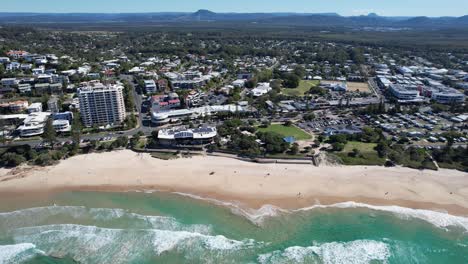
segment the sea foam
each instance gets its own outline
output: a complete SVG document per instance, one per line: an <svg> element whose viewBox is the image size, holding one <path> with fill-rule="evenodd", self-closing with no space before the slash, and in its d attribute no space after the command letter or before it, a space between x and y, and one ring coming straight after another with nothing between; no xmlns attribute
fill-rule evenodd
<svg viewBox="0 0 468 264"><path fill-rule="evenodd" d="M377 206L360 203L352 202L345 202L331 205L315 205L310 207L293 210L293 212L314 210L320 208L340 208L344 209L351 208L364 208L376 211L380 211L392 213L396 216L405 219L419 219L427 222L435 226L440 228L457 227L465 229L465 231L468 231L468 218L464 217L451 215L447 213L428 210L418 209L414 209L397 206Z"/></svg>
<svg viewBox="0 0 468 264"><path fill-rule="evenodd" d="M175 218L166 216L156 216L136 214L126 210L117 208L87 208L83 206L49 206L47 207L41 207L31 208L9 212L0 213L0 230L9 230L17 228L42 225L47 224L50 220L61 216L74 219L78 221L83 220L96 220L105 222L115 220L133 220L139 228L174 230L182 230L207 234L211 233L211 227L207 225L181 225Z"/></svg>
<svg viewBox="0 0 468 264"><path fill-rule="evenodd" d="M298 209L290 210L271 205L264 205L258 209L246 208L239 203L231 202L226 202L210 198L205 198L200 196L182 193L174 193L195 199L202 200L218 205L230 208L233 213L244 217L256 225L262 225L265 220L269 218L284 214L289 214L304 211L309 211L317 209L336 208L344 209L355 208L365 208L376 211L381 211L391 213L402 219L420 219L440 228L457 227L462 228L466 231L468 231L468 218L464 217L451 215L447 213L420 209L414 209L397 206L377 206L354 202L346 202L329 205L315 205L308 207Z"/></svg>
<svg viewBox="0 0 468 264"><path fill-rule="evenodd" d="M313 263L336 264L365 264L372 263L372 261L378 261L381 263L385 263L390 256L390 249L388 245L382 242L370 240L358 240L354 241L341 243L337 242L318 244L308 247L302 247L296 246L287 248L282 251L278 250L270 253L260 255L258 258L258 262L262 264L273 263L271 264L292 263Z"/></svg>
<svg viewBox="0 0 468 264"><path fill-rule="evenodd" d="M19 243L21 244L9 245L0 245L0 262L1 264L18 263L26 260L34 256L34 255L42 253L41 251L37 250L35 245L30 243Z"/></svg>
<svg viewBox="0 0 468 264"><path fill-rule="evenodd" d="M204 251L231 252L253 247L258 244L252 240L241 241L229 239L223 236L214 236L194 232L151 229L114 229L89 226L66 224L60 225L54 225L20 228L14 231L13 237L16 242L24 242L28 241L34 243L48 254L61 257L67 255L71 256L74 260L86 263L90 262L97 263L120 263L134 260L145 254L151 254L158 255L173 250L184 250L188 252L195 250Z"/></svg>

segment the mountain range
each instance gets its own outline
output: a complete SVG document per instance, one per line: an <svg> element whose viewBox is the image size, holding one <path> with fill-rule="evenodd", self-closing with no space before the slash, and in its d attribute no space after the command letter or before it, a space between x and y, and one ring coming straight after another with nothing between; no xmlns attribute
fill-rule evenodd
<svg viewBox="0 0 468 264"><path fill-rule="evenodd" d="M115 22L126 23L173 23L196 22L251 23L273 25L304 26L314 26L353 27L397 27L420 28L468 28L468 15L460 17L388 17L380 16L374 13L368 15L358 16L341 16L335 13L318 13L314 14L300 13L217 13L207 10L199 10L193 13L173 12L147 13L54 13L12 13L0 12L0 24L7 24L56 23L111 23Z"/></svg>

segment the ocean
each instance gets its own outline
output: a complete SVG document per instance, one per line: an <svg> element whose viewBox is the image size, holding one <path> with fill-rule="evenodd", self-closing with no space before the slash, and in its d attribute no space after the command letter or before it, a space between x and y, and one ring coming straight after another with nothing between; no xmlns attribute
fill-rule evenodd
<svg viewBox="0 0 468 264"><path fill-rule="evenodd" d="M245 210L233 204L180 194L134 192L120 193L86 192L65 192L34 199L33 195L14 202L7 199L0 203L0 263L113 263L338 263L399 263L468 263L468 219L426 210L416 210L392 206L371 206L351 202L325 206L317 206L289 211L266 205L258 210Z"/></svg>

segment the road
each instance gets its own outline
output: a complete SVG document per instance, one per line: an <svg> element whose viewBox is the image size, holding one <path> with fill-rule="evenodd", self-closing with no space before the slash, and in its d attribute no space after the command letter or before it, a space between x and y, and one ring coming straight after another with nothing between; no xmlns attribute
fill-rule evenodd
<svg viewBox="0 0 468 264"><path fill-rule="evenodd" d="M132 75L120 75L121 79L127 81L131 86L135 105L137 109L138 113L138 123L136 128L127 131L115 132L105 132L90 134L85 134L81 135L81 140L102 140L102 138L110 137L113 138L120 136L132 136L138 133L138 132L142 132L146 135L150 135L154 128L149 126L143 126L143 117L147 113L141 114L143 99L141 95L137 93L136 89L136 85L134 79ZM42 139L33 139L29 140L25 139L20 140L14 141L4 144L0 144L0 147L24 145L27 144L33 147L35 147L44 142ZM56 139L58 143L70 141L72 140L71 137L61 137ZM131 109L127 109L128 112Z"/></svg>
<svg viewBox="0 0 468 264"><path fill-rule="evenodd" d="M376 82L375 79L376 78L369 78L368 84L369 82L369 86L373 91L375 95L376 95L379 100L379 102L382 97L382 94L379 87Z"/></svg>

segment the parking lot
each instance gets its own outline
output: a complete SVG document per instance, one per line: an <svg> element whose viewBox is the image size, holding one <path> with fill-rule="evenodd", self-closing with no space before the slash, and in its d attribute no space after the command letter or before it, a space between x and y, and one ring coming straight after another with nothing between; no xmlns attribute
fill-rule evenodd
<svg viewBox="0 0 468 264"><path fill-rule="evenodd" d="M464 135L454 139L454 143L463 143L468 142L466 135L467 132L465 124L458 124L453 122L439 114L424 114L420 113L410 114L403 114L399 113L394 115L388 115L384 114L377 117L366 116L364 119L368 125L381 128L386 134L394 137L394 139L405 136L414 141L422 143L443 143L448 142L446 138L441 135L445 132L454 131Z"/></svg>
<svg viewBox="0 0 468 264"><path fill-rule="evenodd" d="M351 125L360 126L360 123L346 118L338 118L327 117L323 118L319 118L309 122L305 121L302 122L297 124L300 128L307 131L311 133L321 133L328 127L343 126L347 126Z"/></svg>

